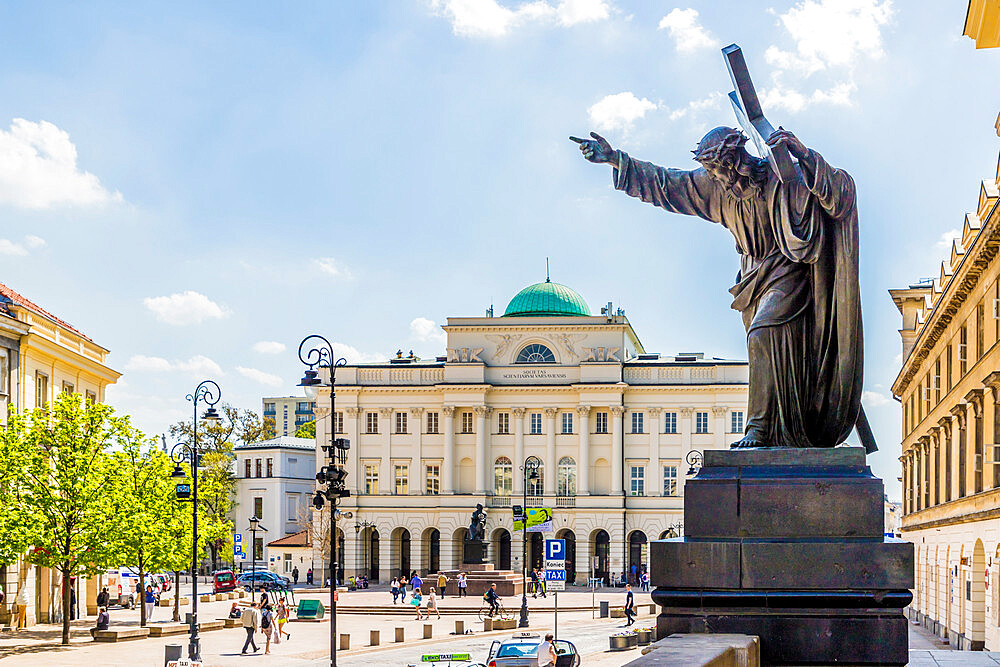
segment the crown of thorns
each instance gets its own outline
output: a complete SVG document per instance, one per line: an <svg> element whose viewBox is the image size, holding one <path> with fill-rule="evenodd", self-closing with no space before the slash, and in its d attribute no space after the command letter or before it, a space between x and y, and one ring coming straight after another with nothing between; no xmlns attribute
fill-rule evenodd
<svg viewBox="0 0 1000 667"><path fill-rule="evenodd" d="M695 160L701 163L721 163L725 156L744 146L748 139L740 130L732 129L719 140L715 138L704 140L692 151Z"/></svg>

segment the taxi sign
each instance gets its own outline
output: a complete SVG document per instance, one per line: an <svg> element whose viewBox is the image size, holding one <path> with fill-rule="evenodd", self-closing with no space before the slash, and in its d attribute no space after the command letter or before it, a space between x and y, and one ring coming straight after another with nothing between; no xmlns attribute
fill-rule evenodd
<svg viewBox="0 0 1000 667"><path fill-rule="evenodd" d="M537 633L528 631L518 632L513 634L512 637L517 638L539 638L541 634Z"/></svg>
<svg viewBox="0 0 1000 667"><path fill-rule="evenodd" d="M422 656L422 662L433 662L456 661L471 661L470 653L454 653L452 654L428 654Z"/></svg>
<svg viewBox="0 0 1000 667"><path fill-rule="evenodd" d="M192 661L183 657L182 659L168 661L166 667L203 667L204 663L199 660Z"/></svg>

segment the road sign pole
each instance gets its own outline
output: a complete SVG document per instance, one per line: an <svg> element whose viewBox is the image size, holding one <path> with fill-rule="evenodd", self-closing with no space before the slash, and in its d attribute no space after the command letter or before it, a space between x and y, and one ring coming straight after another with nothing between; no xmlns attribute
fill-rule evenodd
<svg viewBox="0 0 1000 667"><path fill-rule="evenodd" d="M554 591L554 638L558 641L558 591Z"/></svg>

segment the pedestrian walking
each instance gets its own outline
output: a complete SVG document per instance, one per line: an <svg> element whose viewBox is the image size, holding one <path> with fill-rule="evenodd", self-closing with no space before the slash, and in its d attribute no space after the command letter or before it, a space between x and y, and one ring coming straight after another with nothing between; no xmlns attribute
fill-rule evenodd
<svg viewBox="0 0 1000 667"><path fill-rule="evenodd" d="M283 597L279 599L277 610L277 626L279 637L283 633L287 639L290 639L290 634L284 628L289 619L290 614L290 610L285 598Z"/></svg>
<svg viewBox="0 0 1000 667"><path fill-rule="evenodd" d="M311 586L312 585L314 580L312 567L310 567L307 572L307 584Z"/></svg>
<svg viewBox="0 0 1000 667"><path fill-rule="evenodd" d="M634 596L630 584L626 584L626 600L624 608L624 612L627 618L626 627L634 624L636 615L634 603Z"/></svg>
<svg viewBox="0 0 1000 667"><path fill-rule="evenodd" d="M103 587L101 592L97 595L96 603L98 607L108 607L110 600L110 596L108 592L107 587Z"/></svg>
<svg viewBox="0 0 1000 667"><path fill-rule="evenodd" d="M538 572L538 580L539 591L542 598L546 598L546 585L545 572L544 568L540 568Z"/></svg>
<svg viewBox="0 0 1000 667"><path fill-rule="evenodd" d="M299 576L299 571L297 567L297 566L293 568L292 574L293 584L297 585Z"/></svg>
<svg viewBox="0 0 1000 667"><path fill-rule="evenodd" d="M641 590L645 592L649 590L649 573L644 571L641 575Z"/></svg>
<svg viewBox="0 0 1000 667"><path fill-rule="evenodd" d="M261 607L261 613L260 628L264 635L265 639L265 655L270 654L270 646L274 627L274 617L271 604L263 604Z"/></svg>
<svg viewBox="0 0 1000 667"><path fill-rule="evenodd" d="M438 579L438 586L440 590L441 598L445 598L448 580L447 576L443 572L439 572L437 579Z"/></svg>
<svg viewBox="0 0 1000 667"><path fill-rule="evenodd" d="M152 613L157 601L155 593L150 585L147 585L144 599L145 609L145 617L147 622L151 621Z"/></svg>
<svg viewBox="0 0 1000 667"><path fill-rule="evenodd" d="M430 586L429 591L427 605L427 617L428 621L432 610L436 614L438 619L442 618L437 606L437 602L435 594L435 588Z"/></svg>
<svg viewBox="0 0 1000 667"><path fill-rule="evenodd" d="M390 587L390 591L392 595L394 605L398 603L399 591L399 581L398 577L394 577L391 582Z"/></svg>
<svg viewBox="0 0 1000 667"><path fill-rule="evenodd" d="M401 597L401 602L404 603L406 602L407 591L406 589L408 581L404 573L399 579L399 590Z"/></svg>
<svg viewBox="0 0 1000 667"><path fill-rule="evenodd" d="M412 571L410 581L411 591L415 590L419 588L423 589L423 582L416 571Z"/></svg>
<svg viewBox="0 0 1000 667"><path fill-rule="evenodd" d="M21 630L25 629L26 623L28 599L27 584L22 584L19 588L15 600L18 609L17 624L16 623L17 630Z"/></svg>
<svg viewBox="0 0 1000 667"><path fill-rule="evenodd" d="M416 618L418 621L423 618L421 610L422 595L420 590L421 589L417 588L412 591L411 596L411 603L415 608L416 614ZM429 612L427 617L429 620Z"/></svg>
<svg viewBox="0 0 1000 667"><path fill-rule="evenodd" d="M538 572L537 568L532 568L530 574L532 594L532 598L537 598L538 589L539 585L539 579Z"/></svg>
<svg viewBox="0 0 1000 667"><path fill-rule="evenodd" d="M457 577L458 583L459 597L467 597L467 578L466 573L460 572Z"/></svg>
<svg viewBox="0 0 1000 667"><path fill-rule="evenodd" d="M248 647L252 647L255 654L259 649L254 641L254 634L260 626L260 618L258 608L258 603L251 601L251 606L242 616L242 625L248 635L241 653L246 655Z"/></svg>
<svg viewBox="0 0 1000 667"><path fill-rule="evenodd" d="M633 563L630 569L630 574L629 583L632 584L637 583L637 564Z"/></svg>
<svg viewBox="0 0 1000 667"><path fill-rule="evenodd" d="M264 585L261 585L260 590L259 588L261 594L260 599L260 608L263 612L264 607L269 604L269 598L267 590Z"/></svg>
<svg viewBox="0 0 1000 667"><path fill-rule="evenodd" d="M75 587L75 579L71 579L70 590L70 620L76 620L77 616L77 605ZM149 612L147 612L147 621L150 616Z"/></svg>

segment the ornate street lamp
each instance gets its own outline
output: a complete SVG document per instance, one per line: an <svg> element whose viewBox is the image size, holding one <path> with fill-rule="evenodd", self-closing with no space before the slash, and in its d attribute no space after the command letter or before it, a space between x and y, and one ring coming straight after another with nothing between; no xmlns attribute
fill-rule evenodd
<svg viewBox="0 0 1000 667"><path fill-rule="evenodd" d="M204 403L207 407L201 418L208 421L220 421L220 416L213 406L220 400L221 390L213 380L205 380L198 384L193 393L186 396L193 406L193 430L191 443L175 443L170 452L170 457L175 465L170 477L178 481L175 491L178 501L192 502L192 520L193 524L191 576L192 580L192 611L190 615L190 637L188 651L190 661L201 660L197 618L198 598L197 588L198 546L198 469L200 465L200 456L198 444L198 402ZM187 461L190 465L193 484L189 485L182 481L186 476L179 463Z"/></svg>
<svg viewBox="0 0 1000 667"><path fill-rule="evenodd" d="M539 478L538 470L542 463L541 459L533 455L526 458L522 466L523 478L523 505L522 509L523 517L522 548L522 597L518 627L528 627L529 623L526 593L526 574L527 562L526 557L527 521L528 512L527 501L527 492L529 480L533 481Z"/></svg>
<svg viewBox="0 0 1000 667"><path fill-rule="evenodd" d="M331 611L330 644L331 667L336 667L336 632L337 624L336 601L337 575L337 519L341 516L350 517L350 513L342 513L335 508L341 498L350 497L350 491L346 489L346 478L348 473L345 467L350 443L347 438L336 438L335 397L335 376L336 368L346 365L346 358L336 358L329 340L313 333L302 340L298 352L299 360L308 367L299 384L303 389L307 397L313 400L318 396L319 389L323 384L319 377L319 369L329 369L328 387L330 396L330 445L321 445L329 460L329 464L322 466L315 476L320 487L313 498L313 506L320 511L328 501L331 505L330 538L331 557L330 562L330 605Z"/></svg>
<svg viewBox="0 0 1000 667"><path fill-rule="evenodd" d="M368 520L362 521L355 520L354 527L356 534L356 557L357 555L357 547L360 542L359 536L360 532L366 529L375 527L375 522L367 521ZM369 575L368 566L368 542L371 538L367 538L363 547L364 556L363 563L366 579Z"/></svg>
<svg viewBox="0 0 1000 667"><path fill-rule="evenodd" d="M697 450L692 450L685 456L685 462L689 464L689 469L687 473L688 476L696 475L702 467L703 459L703 455L701 451Z"/></svg>
<svg viewBox="0 0 1000 667"><path fill-rule="evenodd" d="M253 602L254 596L254 591L256 580L256 530L267 532L266 528L260 525L260 519L255 515L249 518L249 529L251 533L251 540L252 562L250 578L251 602Z"/></svg>

